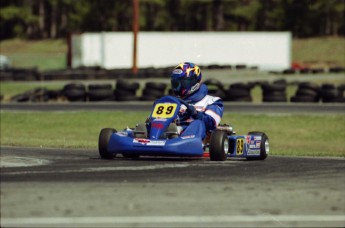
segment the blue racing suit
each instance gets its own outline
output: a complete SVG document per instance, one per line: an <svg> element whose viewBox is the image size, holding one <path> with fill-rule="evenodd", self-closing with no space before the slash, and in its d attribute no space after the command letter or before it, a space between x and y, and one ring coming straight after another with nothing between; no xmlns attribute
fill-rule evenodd
<svg viewBox="0 0 345 228"><path fill-rule="evenodd" d="M182 100L189 104L187 108L186 105L181 105L181 108L179 114L178 113L177 126L181 126L183 130L180 136L188 136L197 131L197 135L203 139L206 137L206 133L215 129L219 124L221 120L223 114L224 108L221 98L208 95L208 89L206 85L202 84L199 90L191 95Z"/></svg>

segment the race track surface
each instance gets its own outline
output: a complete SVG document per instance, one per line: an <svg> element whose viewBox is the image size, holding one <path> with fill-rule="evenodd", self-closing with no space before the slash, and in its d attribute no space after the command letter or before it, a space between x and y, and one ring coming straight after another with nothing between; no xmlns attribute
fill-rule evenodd
<svg viewBox="0 0 345 228"><path fill-rule="evenodd" d="M99 158L97 150L29 148L1 147L1 227L117 227L281 227L316 227L345 226L345 158L316 158L271 156L265 161L228 160L224 162L212 162L207 159L155 158L145 157L135 160L122 158L119 154L114 160L103 160Z"/></svg>

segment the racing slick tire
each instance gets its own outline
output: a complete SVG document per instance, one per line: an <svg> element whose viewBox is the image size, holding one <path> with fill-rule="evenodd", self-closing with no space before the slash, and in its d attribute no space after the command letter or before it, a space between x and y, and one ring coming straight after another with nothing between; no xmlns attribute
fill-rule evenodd
<svg viewBox="0 0 345 228"><path fill-rule="evenodd" d="M260 152L260 156L256 157L247 157L247 160L265 160L267 158L269 151L269 140L266 134L262 132L252 131L254 132L248 132L248 135L252 135L261 136Z"/></svg>
<svg viewBox="0 0 345 228"><path fill-rule="evenodd" d="M229 151L229 141L227 135L227 134L225 131L217 130L211 134L209 151L210 153L210 160L213 161L225 161L227 157L227 155Z"/></svg>
<svg viewBox="0 0 345 228"><path fill-rule="evenodd" d="M99 144L98 142L99 153L102 159L112 159L114 158L114 154L108 152L108 146L110 138L112 134L118 132L114 129L112 128L105 128L101 130L99 137Z"/></svg>

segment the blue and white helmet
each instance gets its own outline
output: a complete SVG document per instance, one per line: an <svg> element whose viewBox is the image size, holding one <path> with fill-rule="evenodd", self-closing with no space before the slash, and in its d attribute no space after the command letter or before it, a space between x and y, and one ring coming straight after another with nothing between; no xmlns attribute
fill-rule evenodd
<svg viewBox="0 0 345 228"><path fill-rule="evenodd" d="M197 91L200 87L200 83L202 78L202 76L200 68L196 65L187 61L176 66L172 72L171 77L171 83L172 89L174 93L177 97L184 98L192 94Z"/></svg>

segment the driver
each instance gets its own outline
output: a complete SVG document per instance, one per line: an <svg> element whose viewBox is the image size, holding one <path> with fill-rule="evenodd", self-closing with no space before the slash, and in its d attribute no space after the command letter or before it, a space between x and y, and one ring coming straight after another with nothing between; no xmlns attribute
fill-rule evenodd
<svg viewBox="0 0 345 228"><path fill-rule="evenodd" d="M207 133L215 129L220 123L223 113L223 103L221 98L208 95L208 89L206 85L201 83L202 75L200 68L194 64L187 61L176 66L172 72L171 77L171 86L175 96L181 99L181 107L176 124L181 131L181 136L190 136L196 133L203 139L205 138Z"/></svg>

